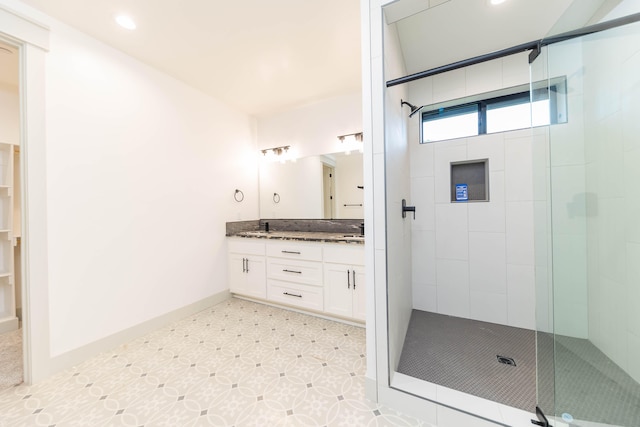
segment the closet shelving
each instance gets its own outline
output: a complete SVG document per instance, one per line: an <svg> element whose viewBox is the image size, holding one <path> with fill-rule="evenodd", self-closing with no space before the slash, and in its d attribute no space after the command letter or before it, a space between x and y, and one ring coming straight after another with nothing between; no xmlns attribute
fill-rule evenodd
<svg viewBox="0 0 640 427"><path fill-rule="evenodd" d="M18 328L18 319L16 315L16 297L14 263L14 233L13 229L14 195L14 145L0 142L0 333L7 332Z"/></svg>

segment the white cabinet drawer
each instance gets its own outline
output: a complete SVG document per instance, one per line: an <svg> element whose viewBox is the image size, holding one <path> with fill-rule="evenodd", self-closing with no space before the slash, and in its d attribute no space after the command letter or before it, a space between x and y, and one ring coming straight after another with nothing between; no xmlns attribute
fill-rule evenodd
<svg viewBox="0 0 640 427"><path fill-rule="evenodd" d="M230 238L227 240L228 248L228 252L233 253L240 253L248 255L265 255L265 244L263 241L259 241L243 238Z"/></svg>
<svg viewBox="0 0 640 427"><path fill-rule="evenodd" d="M298 307L320 311L323 311L323 289L319 287L309 286L302 284L283 282L271 279L267 281L267 298L272 301Z"/></svg>
<svg viewBox="0 0 640 427"><path fill-rule="evenodd" d="M306 244L294 241L285 241L281 242L269 242L267 245L267 256L271 257L275 257L304 260L313 261L322 261L322 249L321 245L315 244Z"/></svg>
<svg viewBox="0 0 640 427"><path fill-rule="evenodd" d="M323 268L321 262L292 260L281 258L267 258L267 278L312 285L322 286L323 277L322 272Z"/></svg>
<svg viewBox="0 0 640 427"><path fill-rule="evenodd" d="M324 246L324 262L354 265L364 265L364 245L349 245L333 244Z"/></svg>

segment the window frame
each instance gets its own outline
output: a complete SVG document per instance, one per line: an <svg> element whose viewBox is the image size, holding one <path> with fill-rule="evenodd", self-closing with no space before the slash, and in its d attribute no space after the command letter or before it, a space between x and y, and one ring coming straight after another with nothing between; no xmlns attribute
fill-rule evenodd
<svg viewBox="0 0 640 427"><path fill-rule="evenodd" d="M506 132L535 127L552 125L567 122L566 77L563 76L545 81L536 82L531 85L528 84L481 94L469 97L424 107L429 110L420 112L419 129L420 144L426 144L454 139L474 137L488 134L487 129L487 111L493 105L506 102L522 100L522 102L515 102L511 105L519 105L549 99L549 124L525 127L499 131L490 133ZM465 113L459 111L470 110L472 106L476 106L478 115L478 131L476 135L466 136L456 136L451 138L428 141L424 141L424 123Z"/></svg>

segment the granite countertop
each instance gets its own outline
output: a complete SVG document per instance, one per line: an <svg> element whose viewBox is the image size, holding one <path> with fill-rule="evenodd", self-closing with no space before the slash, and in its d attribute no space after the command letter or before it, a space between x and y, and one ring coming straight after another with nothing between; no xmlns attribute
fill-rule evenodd
<svg viewBox="0 0 640 427"><path fill-rule="evenodd" d="M232 237L255 238L282 240L312 241L317 242L344 243L364 244L364 235L343 233L329 232L297 231L240 231L226 235Z"/></svg>

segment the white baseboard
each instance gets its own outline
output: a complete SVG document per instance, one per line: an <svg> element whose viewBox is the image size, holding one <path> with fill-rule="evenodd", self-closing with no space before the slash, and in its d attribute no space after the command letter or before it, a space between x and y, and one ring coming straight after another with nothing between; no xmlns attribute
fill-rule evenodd
<svg viewBox="0 0 640 427"><path fill-rule="evenodd" d="M377 384L376 380L365 376L365 397L369 400L373 402L378 402L377 386Z"/></svg>
<svg viewBox="0 0 640 427"><path fill-rule="evenodd" d="M8 318L2 319L0 321L0 334L16 330L19 328L19 321L18 317L10 317L12 318Z"/></svg>
<svg viewBox="0 0 640 427"><path fill-rule="evenodd" d="M104 338L73 350L51 358L49 376L79 364L90 358L95 356L103 352L111 350L123 344L138 338L148 333L163 327L173 322L177 321L215 305L225 301L231 298L231 293L227 290L191 304L116 333Z"/></svg>
<svg viewBox="0 0 640 427"><path fill-rule="evenodd" d="M309 309L299 308L292 306L257 298L236 294L231 294L235 298L240 299L261 304L299 313L321 318L362 328L366 327L365 323L363 322L351 320L328 314L318 311Z"/></svg>

